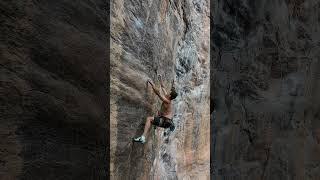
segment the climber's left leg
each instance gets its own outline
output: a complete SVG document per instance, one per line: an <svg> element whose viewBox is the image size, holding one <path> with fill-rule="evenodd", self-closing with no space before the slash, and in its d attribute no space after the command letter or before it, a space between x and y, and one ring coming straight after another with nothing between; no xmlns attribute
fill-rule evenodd
<svg viewBox="0 0 320 180"><path fill-rule="evenodd" d="M145 143L146 141L146 137L149 130L154 119L154 117L147 117L145 125L143 135L137 138L132 139L136 142L138 142Z"/></svg>
<svg viewBox="0 0 320 180"><path fill-rule="evenodd" d="M149 130L151 126L152 122L154 119L154 117L150 117L152 116L148 117L147 117L144 129L143 136L145 136L146 138L148 131L149 133Z"/></svg>

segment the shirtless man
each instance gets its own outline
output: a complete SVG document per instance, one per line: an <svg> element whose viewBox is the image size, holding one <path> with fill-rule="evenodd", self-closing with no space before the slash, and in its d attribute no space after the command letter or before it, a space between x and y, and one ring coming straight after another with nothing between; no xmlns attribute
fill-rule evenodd
<svg viewBox="0 0 320 180"><path fill-rule="evenodd" d="M162 80L160 75L159 79L160 81L160 89L162 90L163 94L161 94L161 93L149 79L146 83L150 83L155 94L159 95L158 96L162 101L162 103L160 111L157 116L152 117L152 116L147 117L144 129L142 136L133 139L134 142L138 142L145 143L147 134L151 126L151 124L164 128L173 128L174 126L172 120L172 106L171 101L176 98L178 94L176 92L173 86L172 86L170 94L165 91Z"/></svg>

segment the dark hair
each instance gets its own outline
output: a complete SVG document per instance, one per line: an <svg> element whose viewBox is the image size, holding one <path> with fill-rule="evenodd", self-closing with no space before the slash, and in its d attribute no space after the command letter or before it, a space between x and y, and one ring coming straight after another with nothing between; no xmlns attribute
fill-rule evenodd
<svg viewBox="0 0 320 180"><path fill-rule="evenodd" d="M170 98L172 100L174 99L178 96L177 91L176 93L174 86L172 89L171 87Z"/></svg>

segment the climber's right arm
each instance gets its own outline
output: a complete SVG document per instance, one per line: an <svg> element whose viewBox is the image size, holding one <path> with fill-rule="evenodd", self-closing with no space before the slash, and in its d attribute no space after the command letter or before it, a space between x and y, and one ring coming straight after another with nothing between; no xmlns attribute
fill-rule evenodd
<svg viewBox="0 0 320 180"><path fill-rule="evenodd" d="M167 91L166 91L162 81L160 81L160 87L163 93L166 94L167 94Z"/></svg>
<svg viewBox="0 0 320 180"><path fill-rule="evenodd" d="M168 94L167 93L163 84L162 77L161 75L158 75L158 78L160 82L160 88L164 94Z"/></svg>

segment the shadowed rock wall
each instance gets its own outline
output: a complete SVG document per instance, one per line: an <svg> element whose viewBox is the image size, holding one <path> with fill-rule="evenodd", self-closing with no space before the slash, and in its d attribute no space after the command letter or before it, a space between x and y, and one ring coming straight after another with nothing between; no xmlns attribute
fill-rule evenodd
<svg viewBox="0 0 320 180"><path fill-rule="evenodd" d="M196 1L186 0L172 1L174 0L148 1L114 0L111 4L111 105L111 153L111 179L209 179L209 126L210 119L209 104L209 2L205 0ZM178 91L179 95L174 102L174 120L177 129L171 133L160 128L150 131L148 141L145 145L131 143L131 137L141 135L144 125L147 116L154 116L162 103L152 91L151 87L146 85L146 79L152 79L158 87L157 74L162 74L168 91L171 87L171 81L175 79L175 86Z"/></svg>
<svg viewBox="0 0 320 180"><path fill-rule="evenodd" d="M108 76L107 72L106 33L106 14L105 10L106 4L102 1L0 1L0 33L0 120L0 179L4 180L21 179L32 180L57 179L105 179L107 162L105 157L107 128L106 123L106 81Z"/></svg>
<svg viewBox="0 0 320 180"><path fill-rule="evenodd" d="M212 179L244 179L248 180L269 179L304 179L313 180L320 179L319 167L320 159L320 149L319 140L320 136L319 105L320 64L319 60L320 56L319 46L320 42L320 16L319 11L320 5L319 1L312 0L264 1L266 0L252 1L229 0L221 1L212 1L213 5L212 13L213 17L212 44L211 48L213 55L213 77L211 82L214 88L211 89L213 95L212 122L212 142L211 157L213 165Z"/></svg>

